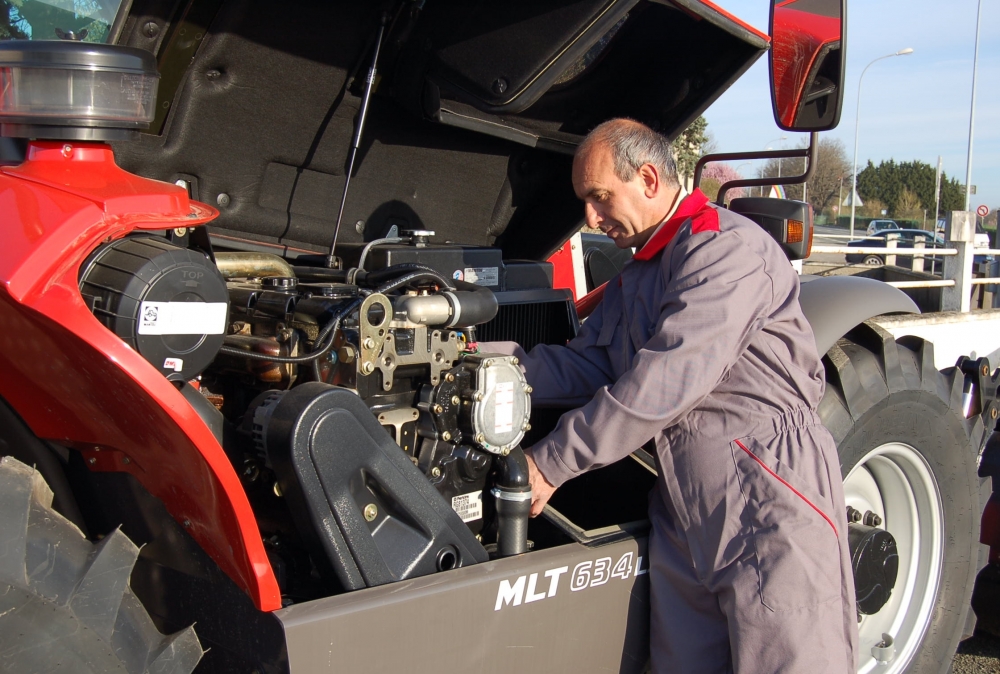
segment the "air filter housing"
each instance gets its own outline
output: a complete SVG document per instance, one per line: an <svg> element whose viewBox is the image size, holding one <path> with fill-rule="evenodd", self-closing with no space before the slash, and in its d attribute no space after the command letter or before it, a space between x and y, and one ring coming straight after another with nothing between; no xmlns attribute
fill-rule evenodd
<svg viewBox="0 0 1000 674"><path fill-rule="evenodd" d="M140 129L147 129L154 116L156 93L159 77L153 55L143 50L112 45L66 41L33 41L16 40L0 42L0 135L8 137L89 141L125 140L135 137Z"/></svg>

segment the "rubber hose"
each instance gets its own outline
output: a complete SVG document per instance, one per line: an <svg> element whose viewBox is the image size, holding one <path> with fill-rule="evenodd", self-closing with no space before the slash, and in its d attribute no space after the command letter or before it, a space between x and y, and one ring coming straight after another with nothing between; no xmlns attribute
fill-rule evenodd
<svg viewBox="0 0 1000 674"><path fill-rule="evenodd" d="M414 263L403 263L375 271L369 272L357 271L356 280L359 284L364 283L370 285L374 285L395 277L402 273L411 272L422 272L424 278L435 280L443 287L450 289L455 289L454 281L446 277L430 267Z"/></svg>
<svg viewBox="0 0 1000 674"><path fill-rule="evenodd" d="M528 524L531 506L531 490L528 478L528 467L526 458L521 447L516 447L506 456L498 457L497 461L499 472L498 480L493 491L498 518L497 555L503 557L525 553L528 549Z"/></svg>
<svg viewBox="0 0 1000 674"><path fill-rule="evenodd" d="M459 319L451 327L468 327L488 322L496 316L498 311L498 303L495 295L492 291L485 287L463 281L455 280L456 291L450 292L459 304L460 314Z"/></svg>

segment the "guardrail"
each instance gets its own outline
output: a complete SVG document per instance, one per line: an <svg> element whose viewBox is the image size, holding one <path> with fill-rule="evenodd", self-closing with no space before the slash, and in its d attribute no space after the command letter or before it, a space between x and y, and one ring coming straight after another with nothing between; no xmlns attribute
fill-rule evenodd
<svg viewBox="0 0 1000 674"><path fill-rule="evenodd" d="M943 246L933 233L927 232L926 242L920 237L905 247L900 246L900 235L892 232L875 235L856 236L833 234L818 235L824 239L847 240L852 241L885 240L885 246L812 245L811 254L832 254L878 256L888 265L895 265L897 256L910 257L912 271L923 273L927 258L936 258L942 269L942 279L887 282L896 288L943 288L948 290L942 295L942 310L968 311L971 307L970 297L976 286L980 287L980 301L984 300L982 286L1000 286L1000 276L974 278L975 259L985 256L1000 256L1000 249L973 247L975 214L966 212L951 212L949 216L948 248ZM809 263L823 266L838 267L871 266L859 264ZM991 288L994 295L993 306L1000 306L1000 288ZM995 261L990 271L994 274L1000 274L1000 270ZM957 236L951 236L950 232L957 232Z"/></svg>

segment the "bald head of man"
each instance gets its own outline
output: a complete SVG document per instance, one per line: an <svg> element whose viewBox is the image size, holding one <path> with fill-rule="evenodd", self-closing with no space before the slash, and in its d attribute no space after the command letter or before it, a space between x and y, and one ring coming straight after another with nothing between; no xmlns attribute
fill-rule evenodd
<svg viewBox="0 0 1000 674"><path fill-rule="evenodd" d="M613 119L598 126L581 142L574 159L572 177L575 194L585 203L585 218L589 227L601 229L620 248L641 248L651 236L657 226L663 222L680 196L680 187L669 140L640 123L626 119Z"/></svg>

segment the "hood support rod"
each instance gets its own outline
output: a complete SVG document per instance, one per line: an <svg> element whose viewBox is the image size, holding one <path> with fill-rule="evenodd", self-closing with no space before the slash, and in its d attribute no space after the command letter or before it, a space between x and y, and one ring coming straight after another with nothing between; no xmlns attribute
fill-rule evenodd
<svg viewBox="0 0 1000 674"><path fill-rule="evenodd" d="M377 63L381 45L389 17L387 12L382 11L380 15L378 32L375 41L373 57L367 74L364 91L356 122L355 128L350 149L344 187L332 243L325 261L327 268L337 268L337 259L334 254L340 230L356 156L360 144L377 69Z"/></svg>

